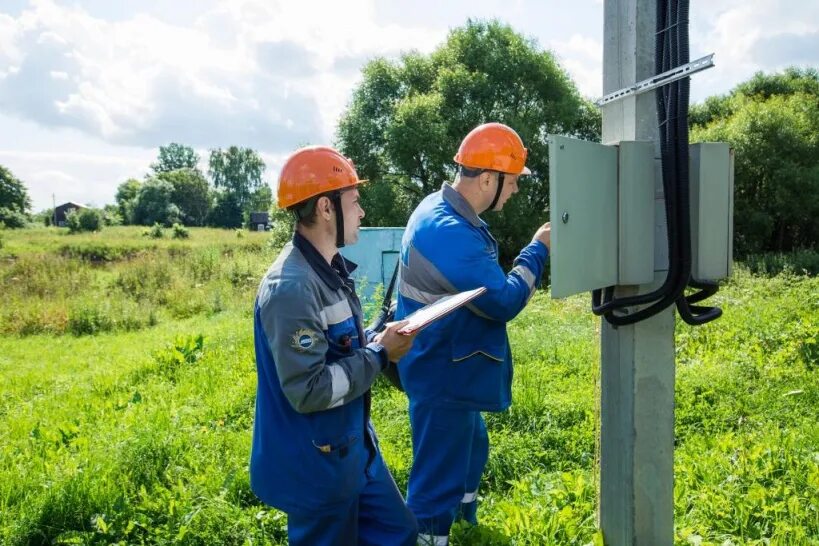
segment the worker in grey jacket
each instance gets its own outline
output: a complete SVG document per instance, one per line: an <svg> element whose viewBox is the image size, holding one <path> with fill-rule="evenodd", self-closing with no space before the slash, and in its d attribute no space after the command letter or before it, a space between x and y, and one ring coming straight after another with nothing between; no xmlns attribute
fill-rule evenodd
<svg viewBox="0 0 819 546"><path fill-rule="evenodd" d="M352 163L332 148L308 147L295 152L282 167L278 189L278 206L292 210L297 219L294 237L284 248L260 284L255 306L254 328L258 384L250 466L251 488L263 502L288 513L288 536L292 545L410 545L416 542L417 526L382 459L370 419L371 385L389 362L396 362L410 349L413 337L397 333L405 322L390 324L379 334L363 331L361 306L349 274L356 266L338 254L338 248L356 242L363 211L358 202L358 178Z"/></svg>

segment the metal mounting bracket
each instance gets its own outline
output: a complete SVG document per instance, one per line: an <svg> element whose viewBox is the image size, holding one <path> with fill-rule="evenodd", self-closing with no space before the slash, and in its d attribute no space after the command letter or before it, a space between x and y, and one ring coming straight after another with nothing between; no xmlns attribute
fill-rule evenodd
<svg viewBox="0 0 819 546"><path fill-rule="evenodd" d="M714 66L713 57L713 53L685 64L628 87L608 94L599 99L595 103L598 107L619 100L628 96L641 93L655 89Z"/></svg>

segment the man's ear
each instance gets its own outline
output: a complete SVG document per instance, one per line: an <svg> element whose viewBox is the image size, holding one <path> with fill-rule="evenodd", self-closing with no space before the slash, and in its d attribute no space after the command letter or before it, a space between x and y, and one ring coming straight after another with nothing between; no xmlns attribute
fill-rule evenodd
<svg viewBox="0 0 819 546"><path fill-rule="evenodd" d="M321 196L318 200L316 204L317 212L321 217L329 220L332 215L333 206L330 200L327 196Z"/></svg>
<svg viewBox="0 0 819 546"><path fill-rule="evenodd" d="M479 183L480 188L485 191L489 191L492 185L492 181L493 173L488 171L484 171L480 176Z"/></svg>

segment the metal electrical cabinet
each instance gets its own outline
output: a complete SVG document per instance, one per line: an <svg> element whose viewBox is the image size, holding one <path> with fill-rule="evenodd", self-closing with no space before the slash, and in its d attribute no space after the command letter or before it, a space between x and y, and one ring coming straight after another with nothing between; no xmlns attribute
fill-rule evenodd
<svg viewBox="0 0 819 546"><path fill-rule="evenodd" d="M551 237L551 290L553 298L560 298L606 286L647 283L653 279L654 239L654 148L651 142L621 142L619 146L611 146L555 135L549 135Z"/></svg>
<svg viewBox="0 0 819 546"><path fill-rule="evenodd" d="M617 283L617 150L613 147L566 137L549 135L551 237L551 290L554 299Z"/></svg>
<svg viewBox="0 0 819 546"><path fill-rule="evenodd" d="M615 285L641 285L653 282L655 271L655 208L661 214L655 203L655 179L658 166L653 142L623 141L615 145L605 145L549 134L551 237L551 291L553 299ZM699 143L690 146L690 202L693 267L691 276L698 280L717 280L730 276L732 259L733 213L733 159L727 143Z"/></svg>
<svg viewBox="0 0 819 546"><path fill-rule="evenodd" d="M727 143L698 143L690 146L690 195L692 258L692 278L702 281L713 281L729 277L732 269L733 241L733 154Z"/></svg>

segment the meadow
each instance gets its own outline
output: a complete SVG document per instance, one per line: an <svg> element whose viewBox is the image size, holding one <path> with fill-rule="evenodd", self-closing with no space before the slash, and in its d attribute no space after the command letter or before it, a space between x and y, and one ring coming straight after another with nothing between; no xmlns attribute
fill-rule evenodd
<svg viewBox="0 0 819 546"><path fill-rule="evenodd" d="M192 228L188 239L148 238L136 227L116 227L94 234L70 235L54 228L3 231L0 263L0 543L11 545L58 544L286 544L286 516L261 504L251 491L247 472L256 381L252 346L252 305L257 283L278 251L268 234ZM738 263L735 273L714 299L724 310L723 318L701 328L677 325L676 364L675 539L676 545L819 545L819 278L792 273L755 275ZM597 405L599 373L598 320L590 312L588 295L554 302L541 290L526 311L509 325L515 362L514 403L509 412L486 415L492 446L476 528L455 527L452 545L601 545L595 529ZM384 455L400 488L405 489L411 458L406 398L380 379L374 388L374 420Z"/></svg>

